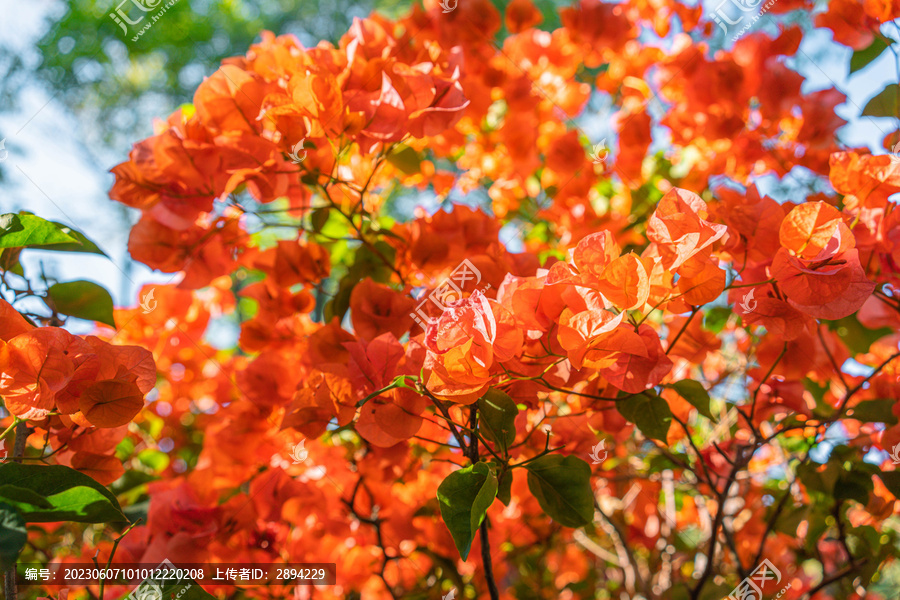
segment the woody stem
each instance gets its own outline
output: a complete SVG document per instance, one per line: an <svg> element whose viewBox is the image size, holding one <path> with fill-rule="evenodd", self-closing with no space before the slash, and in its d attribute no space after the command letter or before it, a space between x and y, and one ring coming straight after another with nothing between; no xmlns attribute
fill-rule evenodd
<svg viewBox="0 0 900 600"><path fill-rule="evenodd" d="M15 429L15 441L11 460L15 462L21 462L24 455L25 445L25 441L27 437L27 425L26 421L22 420L16 422ZM5 597L9 600L16 600L17 596L16 573L15 562L4 572L4 587Z"/></svg>
<svg viewBox="0 0 900 600"><path fill-rule="evenodd" d="M490 595L491 600L499 600L499 593L493 573L488 529L487 522L487 517L486 515L480 526L482 560L485 573L485 577ZM469 457L473 464L477 463L479 459L478 438L475 434L477 431L477 407L472 405L470 416L470 426L472 433L468 450Z"/></svg>

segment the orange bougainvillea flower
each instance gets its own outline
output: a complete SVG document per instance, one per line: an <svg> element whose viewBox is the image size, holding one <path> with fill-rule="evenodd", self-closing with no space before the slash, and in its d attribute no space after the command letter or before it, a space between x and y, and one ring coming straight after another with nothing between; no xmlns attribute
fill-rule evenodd
<svg viewBox="0 0 900 600"><path fill-rule="evenodd" d="M115 380L107 380L96 383L85 390L79 397L79 408L90 423L98 427L116 427L129 423L143 406L143 394L138 386L131 381Z"/></svg>
<svg viewBox="0 0 900 600"><path fill-rule="evenodd" d="M508 30L513 33L518 33L539 24L543 21L543 17L539 10L535 7L531 0L513 0L506 6L505 13L505 23Z"/></svg>
<svg viewBox="0 0 900 600"><path fill-rule="evenodd" d="M414 323L410 315L417 302L414 299L385 285L377 283L367 277L355 286L350 297L351 317L355 333L363 339L371 340L388 331L399 339Z"/></svg>
<svg viewBox="0 0 900 600"><path fill-rule="evenodd" d="M638 393L659 384L672 367L673 363L666 355L661 345L657 332L647 325L641 325L636 334L642 345L629 344L615 354L615 363L607 367L602 367L598 370L608 381L623 391L630 393Z"/></svg>
<svg viewBox="0 0 900 600"><path fill-rule="evenodd" d="M782 248L776 253L770 270L791 304L812 317L830 319L843 318L859 310L877 285L868 279L860 262L853 235L836 209L822 202L799 204L785 217L780 233Z"/></svg>
<svg viewBox="0 0 900 600"><path fill-rule="evenodd" d="M377 446L389 447L408 439L417 433L423 422L421 415L428 403L427 399L409 389L396 388L370 399L361 407L357 424L360 435ZM363 341L345 344L351 356L349 368L351 381L358 394L365 397L387 386L398 375L403 374L413 376L417 374L403 347L391 333L384 333L368 343ZM425 349L420 347L423 354Z"/></svg>
<svg viewBox="0 0 900 600"><path fill-rule="evenodd" d="M12 338L2 346L6 362L0 382L0 392L9 411L20 418L29 419L42 418L54 409L56 394L65 388L73 376L75 369L73 363L66 354L74 336L65 330L57 328L37 328Z"/></svg>
<svg viewBox="0 0 900 600"><path fill-rule="evenodd" d="M670 269L677 269L689 259L701 252L709 253L710 246L725 235L727 227L706 221L707 211L706 203L696 194L673 187L660 201L648 222L647 237L658 246L665 268Z"/></svg>
<svg viewBox="0 0 900 600"><path fill-rule="evenodd" d="M437 321L429 325L425 338L428 351L425 367L429 373L426 386L433 394L467 404L474 402L487 387L490 380L496 372L498 363L510 359L522 350L523 334L516 326L513 315L499 303L484 296L479 290L470 296L452 304Z"/></svg>

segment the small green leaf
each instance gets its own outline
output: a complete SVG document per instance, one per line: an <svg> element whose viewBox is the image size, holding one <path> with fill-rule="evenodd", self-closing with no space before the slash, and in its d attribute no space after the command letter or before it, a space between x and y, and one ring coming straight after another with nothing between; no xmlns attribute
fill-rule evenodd
<svg viewBox="0 0 900 600"><path fill-rule="evenodd" d="M503 472L498 481L498 489L497 498L506 506L508 506L511 499L511 486L513 482L513 470L508 470Z"/></svg>
<svg viewBox="0 0 900 600"><path fill-rule="evenodd" d="M866 48L860 50L854 51L850 59L849 75L865 67L879 57L880 55L893 41L879 34L878 34L870 45Z"/></svg>
<svg viewBox="0 0 900 600"><path fill-rule="evenodd" d="M55 244L78 243L76 238L68 234L58 225L29 213L16 214L12 213L0 214L0 248L15 248L20 247L43 246Z"/></svg>
<svg viewBox="0 0 900 600"><path fill-rule="evenodd" d="M22 549L27 541L26 523L22 516L13 506L0 501L0 570L5 571L14 565Z"/></svg>
<svg viewBox="0 0 900 600"><path fill-rule="evenodd" d="M497 495L498 485L497 479L486 463L479 462L474 465L450 473L438 487L437 495L440 505L441 515L453 538L461 557L466 560L475 536L488 508Z"/></svg>
<svg viewBox="0 0 900 600"><path fill-rule="evenodd" d="M886 85L884 89L871 99L868 102L862 112L862 116L877 117L898 117L898 91L900 91L900 84L894 83Z"/></svg>
<svg viewBox="0 0 900 600"><path fill-rule="evenodd" d="M310 220L313 231L317 232L321 232L328 220L330 208L328 207L321 207L312 211L310 215Z"/></svg>
<svg viewBox="0 0 900 600"><path fill-rule="evenodd" d="M388 162L390 163L405 175L411 175L420 172L421 168L421 161L416 151L408 146L402 145L398 145L396 150L387 157Z"/></svg>
<svg viewBox="0 0 900 600"><path fill-rule="evenodd" d="M572 527L580 527L592 523L594 512L594 497L590 482L591 471L589 465L580 458L573 456L564 457L557 454L548 454L524 465L528 472L527 481L529 489L545 512L556 521L565 526Z"/></svg>
<svg viewBox="0 0 900 600"><path fill-rule="evenodd" d="M90 477L68 467L60 465L28 465L12 462L0 464L0 479L4 484L0 489L0 500L18 509L27 522L73 521L87 523L122 522L126 520L114 495ZM49 503L49 507L35 501L36 496Z"/></svg>
<svg viewBox="0 0 900 600"><path fill-rule="evenodd" d="M714 421L715 419L710 410L710 395L700 382L693 380L683 380L672 384L672 388L683 398L697 409L700 414Z"/></svg>
<svg viewBox="0 0 900 600"><path fill-rule="evenodd" d="M673 416L669 407L665 400L652 392L649 391L616 401L616 408L623 417L630 422L635 424L640 431L648 438L666 442L667 435Z"/></svg>
<svg viewBox="0 0 900 600"><path fill-rule="evenodd" d="M861 402L848 411L848 417L864 422L871 422L884 423L890 425L896 425L898 421L897 417L893 414L892 409L895 403L893 400L885 399L875 399Z"/></svg>
<svg viewBox="0 0 900 600"><path fill-rule="evenodd" d="M48 297L52 301L52 305L59 313L92 321L97 321L115 327L115 323L113 315L113 302L109 292L99 285L89 281L80 280L55 284L48 289Z"/></svg>
<svg viewBox="0 0 900 600"><path fill-rule="evenodd" d="M490 388L478 401L478 406L480 418L480 430L488 440L496 443L505 455L509 447L514 441L516 436L515 419L518 414L518 410L515 403L508 395L501 391Z"/></svg>
<svg viewBox="0 0 900 600"><path fill-rule="evenodd" d="M716 334L720 333L724 328L728 320L734 313L729 309L724 307L715 307L704 312L703 324L704 328Z"/></svg>

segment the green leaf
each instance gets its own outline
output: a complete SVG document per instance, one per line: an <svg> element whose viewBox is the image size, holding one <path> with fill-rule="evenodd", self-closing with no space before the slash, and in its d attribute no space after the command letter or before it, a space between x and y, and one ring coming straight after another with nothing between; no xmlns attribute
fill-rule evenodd
<svg viewBox="0 0 900 600"><path fill-rule="evenodd" d="M834 498L837 499L855 500L864 505L868 503L869 497L869 493L873 488L873 484L871 476L858 471L842 471L834 487Z"/></svg>
<svg viewBox="0 0 900 600"><path fill-rule="evenodd" d="M12 503L21 509L26 506L31 510L52 509L53 505L49 501L39 494L29 489L7 484L4 484L0 486L0 497L3 501Z"/></svg>
<svg viewBox="0 0 900 600"><path fill-rule="evenodd" d="M518 409L515 403L508 395L501 391L490 388L478 401L480 431L484 434L485 438L497 444L506 456L509 447L514 441L516 436L515 419L518 414Z"/></svg>
<svg viewBox="0 0 900 600"><path fill-rule="evenodd" d="M78 318L100 322L115 327L115 323L113 315L113 301L108 291L98 284L83 280L55 284L49 288L48 295L53 307L60 313Z"/></svg>
<svg viewBox="0 0 900 600"><path fill-rule="evenodd" d="M863 422L871 422L884 423L890 425L896 425L898 421L897 417L892 413L892 408L895 403L893 400L885 399L864 400L849 410L847 416L856 420Z"/></svg>
<svg viewBox="0 0 900 600"><path fill-rule="evenodd" d="M390 163L405 175L410 175L421 172L421 161L416 151L408 146L402 145L398 145L396 150L387 157L388 162Z"/></svg>
<svg viewBox="0 0 900 600"><path fill-rule="evenodd" d="M545 512L556 521L565 526L572 527L579 527L592 523L594 513L594 497L590 482L591 471L589 465L580 458L573 456L564 457L557 454L548 454L524 465L528 472L527 481L529 489Z"/></svg>
<svg viewBox="0 0 900 600"><path fill-rule="evenodd" d="M898 91L900 91L900 84L894 83L886 85L884 89L871 99L868 102L862 112L862 116L879 117L898 117Z"/></svg>
<svg viewBox="0 0 900 600"><path fill-rule="evenodd" d="M466 560L475 536L488 508L496 496L498 489L498 480L485 462L479 462L474 465L450 473L438 487L437 496L440 505L441 515L453 538L462 559Z"/></svg>
<svg viewBox="0 0 900 600"><path fill-rule="evenodd" d="M719 334L724 328L727 323L728 319L732 316L733 312L729 309L724 307L715 307L704 312L703 327L713 333Z"/></svg>
<svg viewBox="0 0 900 600"><path fill-rule="evenodd" d="M511 499L511 486L513 482L513 470L507 470L502 472L498 482L498 489L497 498L506 506L508 506Z"/></svg>
<svg viewBox="0 0 900 600"><path fill-rule="evenodd" d="M880 54L894 41L879 34L878 33L873 41L867 48L854 51L850 59L849 75L865 67L879 57Z"/></svg>
<svg viewBox="0 0 900 600"><path fill-rule="evenodd" d="M22 516L13 506L0 501L0 570L5 571L14 565L27 540L26 523Z"/></svg>
<svg viewBox="0 0 900 600"><path fill-rule="evenodd" d="M673 416L669 407L665 400L652 392L644 392L616 402L616 407L619 413L628 421L635 424L640 431L648 438L665 442Z"/></svg>
<svg viewBox="0 0 900 600"><path fill-rule="evenodd" d="M62 243L51 245L31 245L30 249L72 252L79 252L97 254L109 258L95 243L82 233L64 224L56 222L51 222L55 225L62 231L76 240L76 243Z"/></svg>
<svg viewBox="0 0 900 600"><path fill-rule="evenodd" d="M700 382L693 380L682 380L671 385L678 394L696 408L700 414L714 421L716 420L710 410L710 395Z"/></svg>
<svg viewBox="0 0 900 600"><path fill-rule="evenodd" d="M328 220L330 208L328 207L322 207L311 211L310 220L313 231L317 232L321 232Z"/></svg>
<svg viewBox="0 0 900 600"><path fill-rule="evenodd" d="M829 330L834 331L840 337L842 342L846 345L852 354L858 354L868 352L873 343L887 335L895 332L892 329L885 327L873 330L866 327L859 323L856 315L851 315L842 319L827 322Z"/></svg>
<svg viewBox="0 0 900 600"><path fill-rule="evenodd" d="M11 462L0 465L0 479L4 484L0 489L0 500L17 508L27 522L73 521L87 523L118 522L127 521L114 495L90 477L68 467L60 465L27 465ZM39 497L48 503L49 507L34 500Z"/></svg>
<svg viewBox="0 0 900 600"><path fill-rule="evenodd" d="M0 248L15 248L20 247L43 246L57 244L78 243L77 239L64 231L59 225L28 213L17 214L13 213L0 214Z"/></svg>

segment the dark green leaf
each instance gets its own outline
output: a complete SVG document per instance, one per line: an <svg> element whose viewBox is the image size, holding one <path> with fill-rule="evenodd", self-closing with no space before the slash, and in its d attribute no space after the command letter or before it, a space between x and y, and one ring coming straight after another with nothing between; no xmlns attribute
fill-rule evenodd
<svg viewBox="0 0 900 600"><path fill-rule="evenodd" d="M590 482L591 471L589 465L580 458L573 456L564 457L557 454L548 454L525 465L528 472L527 481L529 489L545 512L556 521L565 526L576 527L587 525L593 521L594 509L594 498Z"/></svg>
<svg viewBox="0 0 900 600"><path fill-rule="evenodd" d="M0 481L5 482L1 490L7 490L0 499L17 508L28 522L42 522L71 521L93 523L126 521L118 502L113 494L90 477L68 467L60 465L29 465L10 462L0 465ZM50 509L35 503L34 496L38 496L50 504ZM25 496L22 489L26 490L32 494Z"/></svg>
<svg viewBox="0 0 900 600"><path fill-rule="evenodd" d="M854 51L850 59L849 74L852 74L868 65L876 59L894 41L879 34L875 36L874 40L867 48Z"/></svg>
<svg viewBox="0 0 900 600"><path fill-rule="evenodd" d="M113 302L109 292L99 285L89 281L79 280L75 281L55 284L49 288L48 294L53 306L59 313L92 321L97 321L115 327L115 322L113 316Z"/></svg>
<svg viewBox="0 0 900 600"><path fill-rule="evenodd" d="M0 570L5 571L15 564L19 554L26 543L27 539L26 523L22 516L13 506L0 501Z"/></svg>
<svg viewBox="0 0 900 600"><path fill-rule="evenodd" d="M490 441L495 442L505 455L509 447L514 441L516 436L515 419L518 414L518 410L515 403L508 395L501 391L490 388L478 401L480 432Z"/></svg>
<svg viewBox="0 0 900 600"><path fill-rule="evenodd" d="M511 499L511 486L513 482L513 470L508 470L503 472L498 481L498 490L497 497L504 505L508 506Z"/></svg>
<svg viewBox="0 0 900 600"><path fill-rule="evenodd" d="M312 211L310 218L313 231L320 232L327 222L328 221L330 208L328 207L322 207Z"/></svg>
<svg viewBox="0 0 900 600"><path fill-rule="evenodd" d="M892 400L886 399L864 400L848 411L848 417L864 422L872 422L883 423L891 425L896 425L899 421L892 411L892 407L896 403Z"/></svg>
<svg viewBox="0 0 900 600"><path fill-rule="evenodd" d="M884 89L871 99L868 102L862 112L862 116L879 117L892 117L896 118L898 115L898 91L900 87L896 82L886 85Z"/></svg>
<svg viewBox="0 0 900 600"><path fill-rule="evenodd" d="M781 513L775 522L774 529L792 537L797 535L798 528L800 524L808 519L810 511L809 506L799 506L792 508L788 508Z"/></svg>
<svg viewBox="0 0 900 600"><path fill-rule="evenodd" d="M869 329L860 324L856 315L851 315L842 319L827 322L829 329L835 332L848 347L851 353L855 354L868 352L874 342L894 332L890 328L884 327L875 330Z"/></svg>
<svg viewBox="0 0 900 600"><path fill-rule="evenodd" d="M616 408L623 417L630 422L635 424L640 431L648 438L665 442L673 416L669 407L665 400L652 392L649 391L616 401Z"/></svg>
<svg viewBox="0 0 900 600"><path fill-rule="evenodd" d="M863 473L856 471L842 471L834 487L834 498L840 500L847 500L852 499L864 505L868 503L869 493L873 488L873 483L871 477Z"/></svg>
<svg viewBox="0 0 900 600"><path fill-rule="evenodd" d="M461 557L466 560L475 536L488 508L496 496L498 489L498 480L485 462L479 463L450 473L439 486L436 494L440 504L441 515L453 538Z"/></svg>
<svg viewBox="0 0 900 600"><path fill-rule="evenodd" d="M0 500L13 504L21 510L35 510L52 509L53 505L49 501L39 494L29 489L8 484L0 485Z"/></svg>
<svg viewBox="0 0 900 600"><path fill-rule="evenodd" d="M700 414L714 421L715 419L710 410L710 395L700 382L693 380L682 380L671 385L678 394L696 408Z"/></svg>
<svg viewBox="0 0 900 600"><path fill-rule="evenodd" d="M337 291L331 300L325 304L323 315L325 322L329 322L336 317L341 322L350 306L350 299L355 282L348 277L346 277L341 280Z"/></svg>
<svg viewBox="0 0 900 600"><path fill-rule="evenodd" d="M76 238L66 233L60 226L39 217L26 213L21 214L7 213L0 216L0 248L7 248L41 246L69 243L79 243Z"/></svg>

